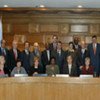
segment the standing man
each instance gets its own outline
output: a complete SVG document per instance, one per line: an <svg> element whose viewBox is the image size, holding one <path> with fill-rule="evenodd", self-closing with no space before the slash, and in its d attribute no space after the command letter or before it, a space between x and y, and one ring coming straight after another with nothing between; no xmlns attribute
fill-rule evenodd
<svg viewBox="0 0 100 100"><path fill-rule="evenodd" d="M57 48L58 37L55 35L53 35L52 40L53 40L51 44L49 44L49 48L51 51L55 51Z"/></svg>
<svg viewBox="0 0 100 100"><path fill-rule="evenodd" d="M43 70L45 74L46 69L46 65L49 65L51 56L51 52L49 48L49 45L47 44L45 44L45 49L42 53L41 55L41 59L43 67Z"/></svg>
<svg viewBox="0 0 100 100"><path fill-rule="evenodd" d="M29 49L30 45L29 42L25 42L24 47L24 49L21 54L21 58L22 64L28 74L29 74L30 66L30 53Z"/></svg>
<svg viewBox="0 0 100 100"><path fill-rule="evenodd" d="M6 41L4 39L2 40L1 41L0 54L0 56L4 56L5 60L5 66L4 66L7 71L6 73L10 75L9 66L9 61L10 63L9 58L9 51L6 47Z"/></svg>
<svg viewBox="0 0 100 100"><path fill-rule="evenodd" d="M73 43L75 47L75 50L79 50L81 48L79 44L79 38L78 37L74 37Z"/></svg>
<svg viewBox="0 0 100 100"><path fill-rule="evenodd" d="M0 51L0 57L1 55L4 56L6 59L8 55L7 56L8 52L8 49L6 47L6 41L5 40L1 40L1 44Z"/></svg>
<svg viewBox="0 0 100 100"><path fill-rule="evenodd" d="M80 75L82 67L85 65L85 58L88 57L89 57L88 51L86 45L85 41L81 41L81 48L78 50L76 59L76 63L78 67L78 75Z"/></svg>
<svg viewBox="0 0 100 100"><path fill-rule="evenodd" d="M16 63L19 58L20 60L20 56L21 56L19 49L18 51L18 45L17 41L13 41L12 43L12 47L9 52L10 64L9 68L10 67L9 69L11 72L13 68L16 67Z"/></svg>
<svg viewBox="0 0 100 100"><path fill-rule="evenodd" d="M42 67L41 58L41 52L39 48L39 45L36 41L34 44L34 49L30 54L30 65L33 66L34 62L34 58L37 57L39 58L39 63Z"/></svg>
<svg viewBox="0 0 100 100"><path fill-rule="evenodd" d="M97 42L97 36L95 35L93 36L92 37L92 44L91 42L88 46L89 55L91 60L91 64L94 68L94 74L96 74L96 76L99 76L100 72L100 44L98 43Z"/></svg>
<svg viewBox="0 0 100 100"><path fill-rule="evenodd" d="M60 73L61 74L62 74L63 66L65 62L65 53L62 48L62 42L60 41L59 40L57 44L57 48L56 52L51 52L52 57L55 57L56 58L56 62L59 67Z"/></svg>

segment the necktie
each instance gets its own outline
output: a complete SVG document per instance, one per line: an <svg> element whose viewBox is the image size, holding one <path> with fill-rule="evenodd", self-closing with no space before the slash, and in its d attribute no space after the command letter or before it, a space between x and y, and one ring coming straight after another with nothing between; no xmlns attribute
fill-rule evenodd
<svg viewBox="0 0 100 100"><path fill-rule="evenodd" d="M84 51L82 49L82 59L84 56Z"/></svg>
<svg viewBox="0 0 100 100"><path fill-rule="evenodd" d="M95 44L93 44L93 48L94 56L96 53L96 48Z"/></svg>
<svg viewBox="0 0 100 100"><path fill-rule="evenodd" d="M50 59L50 53L51 52L47 51L48 62Z"/></svg>
<svg viewBox="0 0 100 100"><path fill-rule="evenodd" d="M39 57L40 56L39 51L40 50L35 50L35 56Z"/></svg>
<svg viewBox="0 0 100 100"><path fill-rule="evenodd" d="M61 51L60 50L56 51L58 52L58 56L61 57Z"/></svg>
<svg viewBox="0 0 100 100"><path fill-rule="evenodd" d="M14 55L16 61L17 59L17 52L18 51L14 50Z"/></svg>

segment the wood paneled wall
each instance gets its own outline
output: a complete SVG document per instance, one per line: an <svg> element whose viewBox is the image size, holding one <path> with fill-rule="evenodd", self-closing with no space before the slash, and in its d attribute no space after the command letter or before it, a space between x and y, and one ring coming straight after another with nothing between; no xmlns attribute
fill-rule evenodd
<svg viewBox="0 0 100 100"><path fill-rule="evenodd" d="M8 45L12 46L11 45L12 40L15 39L19 41L19 44L21 48L23 48L23 44L26 40L30 42L32 44L35 42L39 42L39 43L43 48L43 44L47 42L51 42L52 38L52 35L56 34L57 35L58 35L59 40L61 40L63 44L67 44L68 42L73 40L73 36L77 36L81 39L79 40L84 40L88 43L91 42L91 36L96 34L98 37L98 41L100 41L100 14L96 15L95 13L93 14L74 14L58 13L40 13L36 14L31 12L32 13L23 13L25 12L19 13L13 12L7 13L9 12L4 12L0 13L1 17L2 15L3 23L3 35L4 37L7 41Z"/></svg>

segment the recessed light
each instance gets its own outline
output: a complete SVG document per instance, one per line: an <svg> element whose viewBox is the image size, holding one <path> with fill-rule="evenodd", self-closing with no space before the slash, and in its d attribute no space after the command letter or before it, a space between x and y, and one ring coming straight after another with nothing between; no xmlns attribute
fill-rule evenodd
<svg viewBox="0 0 100 100"><path fill-rule="evenodd" d="M84 7L81 5L76 6L79 8L80 8Z"/></svg>
<svg viewBox="0 0 100 100"><path fill-rule="evenodd" d="M40 5L39 7L44 8L45 6L44 5Z"/></svg>
<svg viewBox="0 0 100 100"><path fill-rule="evenodd" d="M4 5L4 7L8 7L8 5Z"/></svg>

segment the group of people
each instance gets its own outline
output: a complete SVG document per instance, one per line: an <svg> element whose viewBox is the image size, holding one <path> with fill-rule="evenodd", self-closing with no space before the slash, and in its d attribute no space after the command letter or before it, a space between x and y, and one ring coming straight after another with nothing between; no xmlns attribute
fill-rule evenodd
<svg viewBox="0 0 100 100"><path fill-rule="evenodd" d="M81 74L87 74L94 75L97 77L99 77L100 73L100 44L98 43L97 42L97 36L93 35L91 39L93 41L89 44L86 44L85 41L80 41L80 44L77 37L72 40L74 41L69 42L67 50L63 50L62 43L63 42L59 41L57 36L55 35L53 35L52 39L52 43L46 43L45 46L45 50L41 51L40 51L38 42L34 43L34 50L30 50L30 43L26 41L24 44L24 50L22 51L18 50L18 45L17 41L13 41L12 43L12 47L11 49L7 49L6 42L5 40L1 40L0 55L0 75L4 74L8 74L9 76L13 76L16 74L27 74L30 76L32 76L38 74L46 74L49 76L55 75L58 74L69 74L69 76L78 76Z"/></svg>

